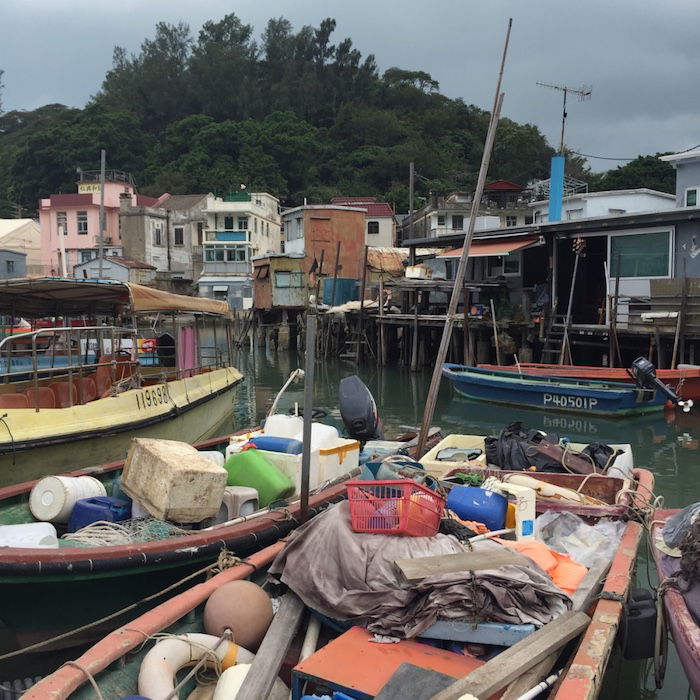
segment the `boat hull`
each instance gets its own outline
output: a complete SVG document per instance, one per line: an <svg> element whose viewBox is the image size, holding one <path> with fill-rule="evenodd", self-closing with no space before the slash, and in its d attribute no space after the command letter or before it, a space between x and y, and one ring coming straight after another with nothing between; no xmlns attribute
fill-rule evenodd
<svg viewBox="0 0 700 700"><path fill-rule="evenodd" d="M677 653L695 697L700 697L700 626L696 623L681 594L672 587L667 587L663 597L666 623L669 627ZM660 582L672 575L677 568L677 561L669 561L673 558L665 556L654 544L662 529L667 518L679 511L673 510L657 510L654 517L651 534L653 556L659 576Z"/></svg>
<svg viewBox="0 0 700 700"><path fill-rule="evenodd" d="M542 363L521 363L516 365L479 364L480 368L490 370L501 371L532 376L547 376L580 379L607 382L616 382L634 384L634 380L625 368L611 368L591 366L561 365ZM659 380L673 389L676 394L684 399L700 400L700 368L691 367L679 369L656 369L656 375Z"/></svg>
<svg viewBox="0 0 700 700"><path fill-rule="evenodd" d="M619 416L640 414L662 410L667 400L657 392L653 393L620 384L590 382L582 380L560 380L550 377L521 377L508 372L499 372L445 363L442 375L449 380L457 393L472 399L514 406L522 406L550 411L559 411L580 414Z"/></svg>
<svg viewBox="0 0 700 700"><path fill-rule="evenodd" d="M225 368L181 380L129 390L118 395L63 409L3 409L4 434L0 440L0 487L124 458L133 437L146 437L177 440L194 443L233 429L233 425L223 426L231 418L236 387L243 378L240 372L232 368Z"/></svg>

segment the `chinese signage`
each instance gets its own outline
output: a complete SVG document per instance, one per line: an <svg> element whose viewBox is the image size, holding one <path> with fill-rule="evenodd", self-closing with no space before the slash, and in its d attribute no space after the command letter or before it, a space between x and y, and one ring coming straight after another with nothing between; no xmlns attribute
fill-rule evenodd
<svg viewBox="0 0 700 700"><path fill-rule="evenodd" d="M78 183L78 194L89 193L99 193L101 188L100 187L100 183Z"/></svg>

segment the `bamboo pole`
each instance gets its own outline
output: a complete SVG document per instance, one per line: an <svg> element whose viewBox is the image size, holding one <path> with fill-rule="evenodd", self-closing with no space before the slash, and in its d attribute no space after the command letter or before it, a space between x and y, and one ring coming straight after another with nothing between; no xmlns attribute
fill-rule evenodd
<svg viewBox="0 0 700 700"><path fill-rule="evenodd" d="M497 324L495 312L493 299L490 299L490 306L492 319L492 323L494 339L495 352L496 356L496 363L501 366L501 358L498 337Z"/></svg>
<svg viewBox="0 0 700 700"><path fill-rule="evenodd" d="M446 318L440 345L436 359L416 448L417 459L424 454L426 441L436 404L443 364L456 315L457 306L464 279L467 264L469 247L472 241L476 217L483 192L496 130L504 95L500 91L512 23L512 18L509 20L492 113L489 125L469 220Z"/></svg>
<svg viewBox="0 0 700 700"><path fill-rule="evenodd" d="M366 277L368 253L368 246L365 245L364 250L364 254L362 274L362 283L360 297L360 304L358 324L358 331L356 353L356 362L359 362L361 358L361 343L363 332L363 311L366 286Z"/></svg>

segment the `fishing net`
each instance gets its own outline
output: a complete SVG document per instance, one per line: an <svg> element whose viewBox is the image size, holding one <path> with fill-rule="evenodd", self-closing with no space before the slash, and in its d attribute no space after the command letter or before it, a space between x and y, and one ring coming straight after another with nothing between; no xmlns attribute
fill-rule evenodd
<svg viewBox="0 0 700 700"><path fill-rule="evenodd" d="M74 532L64 534L61 538L66 546L101 546L133 544L166 539L187 535L192 533L169 522L154 518L137 518L119 522L97 521Z"/></svg>
<svg viewBox="0 0 700 700"><path fill-rule="evenodd" d="M681 551L680 568L680 575L688 585L700 583L700 517L696 517L692 524L687 530L679 546Z"/></svg>

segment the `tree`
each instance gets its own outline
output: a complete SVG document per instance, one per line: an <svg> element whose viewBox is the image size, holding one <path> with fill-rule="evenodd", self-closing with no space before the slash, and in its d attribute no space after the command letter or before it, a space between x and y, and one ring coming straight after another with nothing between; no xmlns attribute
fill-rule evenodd
<svg viewBox="0 0 700 700"><path fill-rule="evenodd" d="M675 193L675 172L672 165L659 159L664 153L659 153L655 155L639 156L634 160L627 164L606 172L590 177L589 188L592 191L646 188L668 193Z"/></svg>

